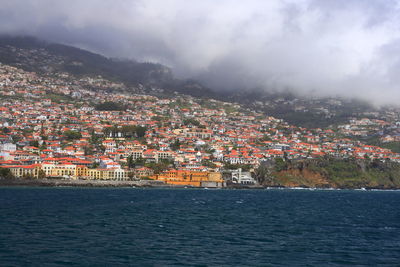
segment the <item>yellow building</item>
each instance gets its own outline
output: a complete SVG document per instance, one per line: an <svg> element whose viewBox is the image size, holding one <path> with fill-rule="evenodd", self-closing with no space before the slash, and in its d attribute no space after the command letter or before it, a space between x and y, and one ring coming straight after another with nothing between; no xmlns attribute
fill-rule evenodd
<svg viewBox="0 0 400 267"><path fill-rule="evenodd" d="M79 169L83 168L74 164L53 164L50 163L46 164L42 164L42 169L47 177L60 178L68 178L77 179L79 175L77 175L78 169Z"/></svg>
<svg viewBox="0 0 400 267"><path fill-rule="evenodd" d="M41 169L41 165L39 164L34 164L32 165L19 165L5 166L1 166L2 168L6 168L10 169L10 170L13 175L14 176L18 178L29 178L27 177L37 178L39 177L39 173Z"/></svg>
<svg viewBox="0 0 400 267"><path fill-rule="evenodd" d="M76 165L75 177L78 179L80 179L88 176L88 169L89 171L88 167L84 166L82 166L78 165L77 167Z"/></svg>
<svg viewBox="0 0 400 267"><path fill-rule="evenodd" d="M70 164L56 164L48 163L46 164L20 165L4 166L0 166L2 168L9 168L14 177L21 178L27 177L38 178L42 178L46 177L51 178L64 178L73 179L108 180L128 180L128 171L121 169L117 168L99 169L90 169L85 166Z"/></svg>
<svg viewBox="0 0 400 267"><path fill-rule="evenodd" d="M87 177L85 178L97 180L103 179L103 175L101 169L89 169L87 173Z"/></svg>
<svg viewBox="0 0 400 267"><path fill-rule="evenodd" d="M182 185L186 185L198 187L224 187L225 183L222 177L221 173L213 172L190 171L184 170L171 170L160 174L149 177L152 179L162 181L168 184Z"/></svg>
<svg viewBox="0 0 400 267"><path fill-rule="evenodd" d="M125 180L128 178L128 174L125 170L121 169L112 168L106 169L90 169L85 166L70 164L53 164L43 164L42 168L46 176L46 177L61 178L81 179L98 180Z"/></svg>

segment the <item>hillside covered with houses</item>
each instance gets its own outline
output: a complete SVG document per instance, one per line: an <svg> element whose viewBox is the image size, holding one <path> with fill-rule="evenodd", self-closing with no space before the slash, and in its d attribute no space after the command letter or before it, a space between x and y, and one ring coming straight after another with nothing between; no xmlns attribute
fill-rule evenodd
<svg viewBox="0 0 400 267"><path fill-rule="evenodd" d="M397 127L400 123L395 120L354 119L336 128L307 128L291 125L280 119L244 107L239 104L204 98L198 98L177 93L164 97L132 92L125 84L108 80L100 76L77 77L64 72L48 75L25 71L16 67L0 64L0 166L3 177L105 180L129 180L154 179L173 184L185 184L199 186L208 182L213 182L220 187L230 183L256 183L255 174L260 167L278 159L285 161L297 161L328 158L400 162L400 152L365 142L353 136L386 130L379 143L397 141ZM239 168L244 175L232 175Z"/></svg>

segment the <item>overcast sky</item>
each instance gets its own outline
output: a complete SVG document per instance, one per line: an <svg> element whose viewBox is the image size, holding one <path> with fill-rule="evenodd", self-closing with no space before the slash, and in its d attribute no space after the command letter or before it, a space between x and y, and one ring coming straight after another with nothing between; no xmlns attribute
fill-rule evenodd
<svg viewBox="0 0 400 267"><path fill-rule="evenodd" d="M133 58L142 61L158 62L171 66L179 77L198 78L215 88L232 89L260 86L271 89L292 89L305 94L360 96L372 99L376 102L395 102L400 99L400 1L389 0L215 0L0 0L0 33L33 35L51 41L65 43L98 52L111 57Z"/></svg>

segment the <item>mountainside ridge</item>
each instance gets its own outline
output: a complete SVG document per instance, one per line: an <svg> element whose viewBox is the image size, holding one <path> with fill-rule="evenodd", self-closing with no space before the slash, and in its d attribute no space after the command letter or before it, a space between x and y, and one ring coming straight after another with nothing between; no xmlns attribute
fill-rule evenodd
<svg viewBox="0 0 400 267"><path fill-rule="evenodd" d="M129 86L136 86L140 85L149 88L153 87L162 89L170 93L177 92L194 96L198 96L213 95L213 92L196 81L175 79L171 69L161 64L145 62L139 62L132 60L125 60L109 58L86 50L66 45L47 42L31 37L22 36L18 37L4 35L0 37L0 62L6 64L14 66L30 71L50 74L57 72L66 72L78 76L90 75L93 76L101 76L112 81L122 82Z"/></svg>
<svg viewBox="0 0 400 267"><path fill-rule="evenodd" d="M65 72L77 77L88 76L101 76L111 81L126 84L128 92L134 93L138 92L160 96L169 96L177 93L207 99L213 99L237 103L246 108L282 119L293 125L309 128L321 128L336 127L347 122L353 118L381 119L386 111L375 107L367 102L355 99L347 99L335 97L304 97L289 91L270 91L260 88L231 91L221 91L207 87L198 81L189 79L179 79L175 78L172 70L161 64L108 58L104 56L78 48L66 45L52 43L40 40L33 37L20 37L0 35L0 63L11 65L27 71L42 73L48 75L57 74Z"/></svg>

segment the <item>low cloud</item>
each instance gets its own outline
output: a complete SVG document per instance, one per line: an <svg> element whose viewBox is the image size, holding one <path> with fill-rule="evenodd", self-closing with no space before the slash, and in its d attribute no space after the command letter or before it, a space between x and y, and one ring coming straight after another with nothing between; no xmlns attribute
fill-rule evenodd
<svg viewBox="0 0 400 267"><path fill-rule="evenodd" d="M361 97L372 100L377 103L393 103L400 95L400 52L399 1L385 0L252 0L246 1L224 0L217 1L209 0L196 1L192 0L67 0L0 0L0 33L33 35L54 42L60 42L91 50L112 57L121 57L162 63L172 67L180 77L198 78L212 87L224 90L236 90L258 87L268 90L283 90L290 89L303 94Z"/></svg>

